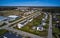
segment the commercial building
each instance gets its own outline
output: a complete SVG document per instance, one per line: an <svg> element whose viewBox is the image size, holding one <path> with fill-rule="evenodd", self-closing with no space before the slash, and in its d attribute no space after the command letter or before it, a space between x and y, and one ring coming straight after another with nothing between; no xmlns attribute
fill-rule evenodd
<svg viewBox="0 0 60 38"><path fill-rule="evenodd" d="M19 18L19 16L13 15L9 15L8 17L13 19L14 20L18 18Z"/></svg>
<svg viewBox="0 0 60 38"><path fill-rule="evenodd" d="M2 16L0 16L0 25L2 25L3 24L5 19L8 19L6 17Z"/></svg>

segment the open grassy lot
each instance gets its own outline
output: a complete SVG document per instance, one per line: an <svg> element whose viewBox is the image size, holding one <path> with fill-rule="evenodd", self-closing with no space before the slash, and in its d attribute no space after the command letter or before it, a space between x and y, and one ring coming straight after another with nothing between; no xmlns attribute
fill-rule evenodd
<svg viewBox="0 0 60 38"><path fill-rule="evenodd" d="M34 34L41 36L47 36L48 31L47 30L41 31L39 31L35 29L33 31L32 27L35 26L39 26L37 25L41 24L41 21L44 16L44 14L41 14L41 15L33 19L34 20L23 27L19 29L20 28L14 27L15 28L19 30L21 30L27 32ZM48 25L47 25L43 28L48 28Z"/></svg>
<svg viewBox="0 0 60 38"><path fill-rule="evenodd" d="M4 34L4 33L8 32L8 31L4 29L0 29L0 35Z"/></svg>
<svg viewBox="0 0 60 38"><path fill-rule="evenodd" d="M19 10L7 10L3 11L0 11L0 15L4 16L15 15L19 15L19 16L23 14L23 12Z"/></svg>

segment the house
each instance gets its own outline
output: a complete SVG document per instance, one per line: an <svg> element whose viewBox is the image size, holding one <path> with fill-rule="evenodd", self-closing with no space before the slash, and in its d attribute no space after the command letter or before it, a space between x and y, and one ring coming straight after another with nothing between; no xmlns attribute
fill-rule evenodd
<svg viewBox="0 0 60 38"><path fill-rule="evenodd" d="M4 36L2 36L5 38L8 38Z"/></svg>
<svg viewBox="0 0 60 38"><path fill-rule="evenodd" d="M18 23L17 27L19 28L23 27L23 25L19 23Z"/></svg>
<svg viewBox="0 0 60 38"><path fill-rule="evenodd" d="M37 30L42 31L44 30L42 25L39 25L37 28Z"/></svg>
<svg viewBox="0 0 60 38"><path fill-rule="evenodd" d="M56 21L56 23L59 23L60 21Z"/></svg>
<svg viewBox="0 0 60 38"><path fill-rule="evenodd" d="M44 17L42 20L45 21Z"/></svg>
<svg viewBox="0 0 60 38"><path fill-rule="evenodd" d="M23 20L25 21L20 21L22 22L18 23L17 27L18 25L18 28L20 28L27 24L29 22L27 20Z"/></svg>
<svg viewBox="0 0 60 38"><path fill-rule="evenodd" d="M36 26L33 26L32 28L33 30L36 29Z"/></svg>
<svg viewBox="0 0 60 38"><path fill-rule="evenodd" d="M27 21L26 19L21 22L22 25L26 25L28 23L28 19Z"/></svg>
<svg viewBox="0 0 60 38"><path fill-rule="evenodd" d="M44 22L41 24L44 26L47 24Z"/></svg>
<svg viewBox="0 0 60 38"><path fill-rule="evenodd" d="M33 19L34 18L29 18L28 20L30 23Z"/></svg>

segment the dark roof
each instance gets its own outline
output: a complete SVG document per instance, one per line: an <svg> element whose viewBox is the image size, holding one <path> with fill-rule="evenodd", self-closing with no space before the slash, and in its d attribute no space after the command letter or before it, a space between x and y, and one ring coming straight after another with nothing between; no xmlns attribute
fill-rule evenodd
<svg viewBox="0 0 60 38"><path fill-rule="evenodd" d="M3 35L4 36L8 38L22 38L22 36L18 35L17 37L16 34L12 33L11 34L8 32Z"/></svg>

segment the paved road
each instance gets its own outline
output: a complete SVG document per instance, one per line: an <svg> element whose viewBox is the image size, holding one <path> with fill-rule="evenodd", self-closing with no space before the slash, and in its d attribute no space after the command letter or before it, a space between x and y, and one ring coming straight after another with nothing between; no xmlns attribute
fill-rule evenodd
<svg viewBox="0 0 60 38"><path fill-rule="evenodd" d="M3 28L5 29L13 32L19 35L28 36L32 38L44 38L30 33L29 33L19 30L13 28L7 27L9 28Z"/></svg>
<svg viewBox="0 0 60 38"><path fill-rule="evenodd" d="M49 17L50 15L49 24L48 34L48 38L52 38L52 15L50 13Z"/></svg>

